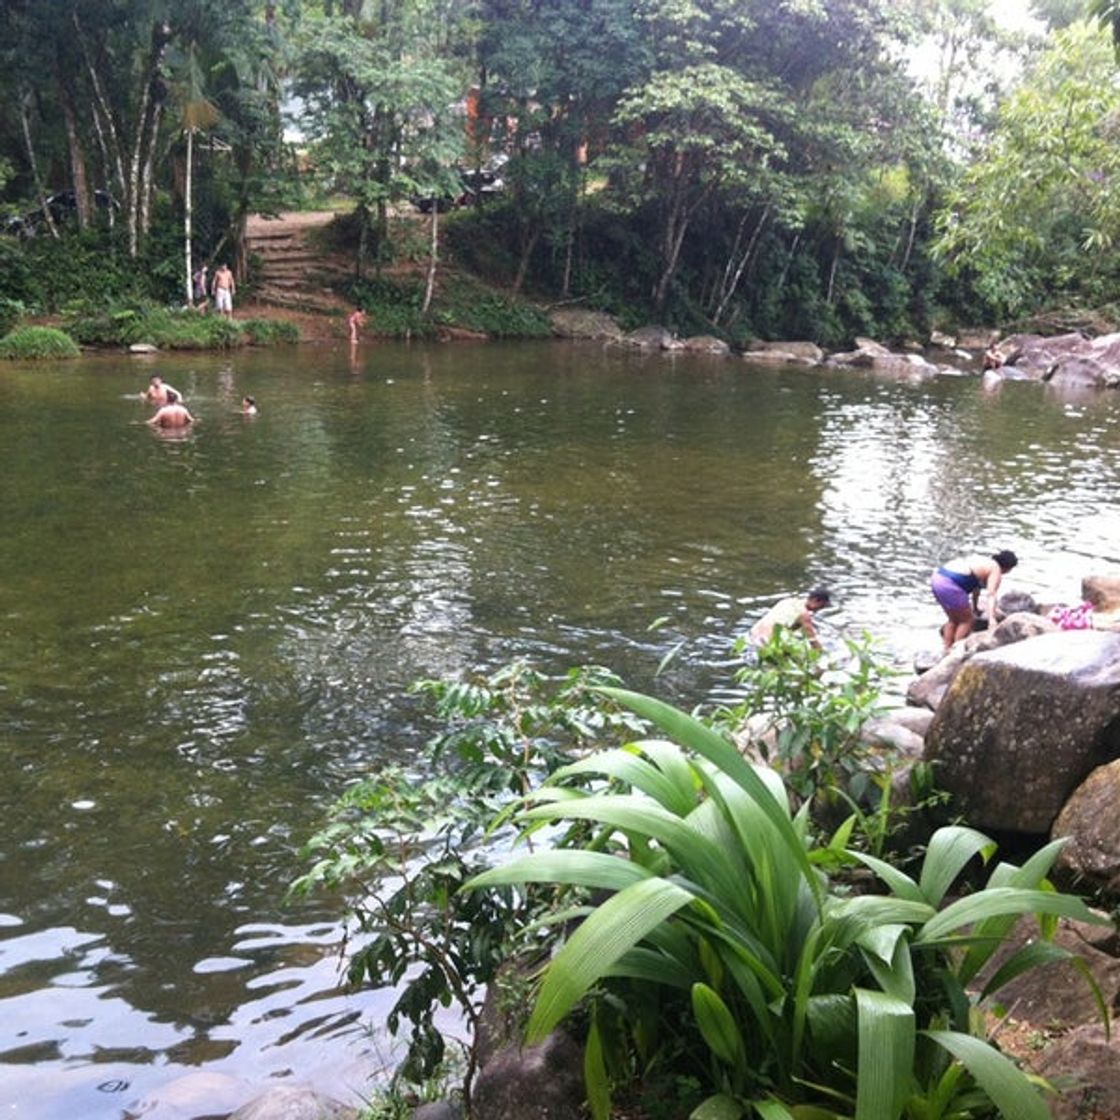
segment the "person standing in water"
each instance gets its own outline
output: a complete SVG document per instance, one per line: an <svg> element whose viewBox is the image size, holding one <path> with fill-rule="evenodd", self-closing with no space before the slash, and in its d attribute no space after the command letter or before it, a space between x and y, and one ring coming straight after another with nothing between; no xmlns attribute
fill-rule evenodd
<svg viewBox="0 0 1120 1120"><path fill-rule="evenodd" d="M1002 550L989 556L973 554L952 560L936 569L931 578L931 589L936 600L948 618L941 628L944 652L948 652L954 644L970 635L976 622L980 590L986 590L988 616L994 622L996 618L997 593L1003 576L1017 565L1018 559L1013 551Z"/></svg>

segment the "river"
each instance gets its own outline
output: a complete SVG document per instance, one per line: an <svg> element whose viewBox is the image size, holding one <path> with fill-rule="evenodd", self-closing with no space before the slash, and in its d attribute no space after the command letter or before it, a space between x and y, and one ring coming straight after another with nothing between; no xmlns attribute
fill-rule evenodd
<svg viewBox="0 0 1120 1120"><path fill-rule="evenodd" d="M755 369L741 360L632 355L588 345L539 343L441 346L304 347L219 355L97 356L59 365L0 365L0 621L0 1116L22 1120L115 1120L138 1112L169 1117L176 1083L211 1074L209 1105L290 1077L351 1099L393 1061L382 1029L387 993L347 993L338 985L338 916L328 903L284 900L304 843L345 783L416 750L433 728L406 688L410 681L526 657L551 672L589 661L611 666L629 683L691 706L727 689L732 639L779 596L826 582L836 605L820 622L826 642L867 629L900 665L936 643L940 615L927 590L930 567L964 549L1015 549L1021 564L1005 582L1046 599L1078 600L1080 578L1120 552L1115 480L1120 472L1120 394L1061 397L1036 384L1009 383L993 394L965 376L904 385L851 372ZM166 439L147 429L139 392L156 369L183 392L200 422L184 439ZM259 417L238 415L244 393L257 397ZM655 680L658 662L679 644L671 669Z"/></svg>

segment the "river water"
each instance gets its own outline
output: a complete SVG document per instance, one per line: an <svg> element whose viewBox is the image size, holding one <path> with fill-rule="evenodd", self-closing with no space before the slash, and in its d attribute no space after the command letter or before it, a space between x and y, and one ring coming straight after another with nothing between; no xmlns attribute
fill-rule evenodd
<svg viewBox="0 0 1120 1120"><path fill-rule="evenodd" d="M821 624L826 640L868 629L900 664L937 643L939 613L926 588L930 567L964 549L1014 548L1022 562L1007 583L1048 599L1077 600L1080 577L1120 555L1120 519L1114 494L1120 459L1120 395L1058 397L1040 385L1014 383L988 394L973 377L904 385L855 373L755 369L741 361L629 355L578 344L325 347L150 359L104 356L64 364L0 367L0 766L0 1118L58 1120L190 1115L198 1085L210 1111L233 1107L277 1078L305 1081L352 1100L393 1058L382 1028L388 994L340 989L337 916L327 902L286 902L286 885L304 868L297 853L345 783L416 750L433 728L405 690L410 681L526 657L549 671L593 661L689 707L727 689L732 639L778 597L824 581L837 603ZM164 439L145 428L138 393L155 369L184 392L200 423L185 439ZM242 394L257 396L259 417L237 414ZM655 680L657 663L679 643L670 671Z"/></svg>

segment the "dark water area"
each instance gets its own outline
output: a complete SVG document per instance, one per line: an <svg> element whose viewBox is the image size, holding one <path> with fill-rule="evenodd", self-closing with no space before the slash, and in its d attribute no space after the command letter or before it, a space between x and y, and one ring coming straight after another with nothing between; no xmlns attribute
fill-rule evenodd
<svg viewBox="0 0 1120 1120"><path fill-rule="evenodd" d="M592 661L688 707L726 692L734 639L777 598L823 581L837 602L821 626L827 641L868 629L899 664L936 643L939 614L926 585L932 565L966 549L1014 548L1022 562L1007 583L1047 599L1077 600L1080 577L1120 555L1120 519L1113 491L1120 461L1120 396L1058 397L1040 385L1013 383L987 394L973 377L904 385L836 371L754 369L742 361L629 355L592 346L548 343L441 347L304 348L206 356L98 357L65 364L0 367L0 765L0 1114L22 1120L117 1119L147 1108L189 1074L211 1074L260 1087L282 1078L312 1082L340 1096L369 1091L368 1077L391 1064L386 993L345 993L338 984L339 917L326 903L285 901L304 843L346 783L415 753L433 728L406 689L411 681L525 657L549 672ZM156 369L183 392L200 423L182 439L150 432L138 393ZM258 418L237 414L244 393L258 398ZM658 662L679 644L671 669L655 679Z"/></svg>

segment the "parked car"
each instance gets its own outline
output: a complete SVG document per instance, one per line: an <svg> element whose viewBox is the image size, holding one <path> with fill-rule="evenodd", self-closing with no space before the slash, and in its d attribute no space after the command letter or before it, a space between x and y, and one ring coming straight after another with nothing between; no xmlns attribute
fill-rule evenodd
<svg viewBox="0 0 1120 1120"><path fill-rule="evenodd" d="M433 197L412 197L412 204L422 213L430 213L435 207L440 213L471 204L479 195L484 199L501 195L506 190L502 171L509 157L501 154L490 158L481 168L466 167L459 164L455 169L461 188L460 192Z"/></svg>
<svg viewBox="0 0 1120 1120"><path fill-rule="evenodd" d="M23 214L10 217L4 223L5 232L11 235L21 237L34 237L45 224L42 207L36 207ZM71 190L53 194L47 197L46 204L55 223L61 225L74 218L77 213L77 200L75 192ZM108 191L98 189L93 192L93 201L95 209L99 211L119 210L119 203Z"/></svg>

